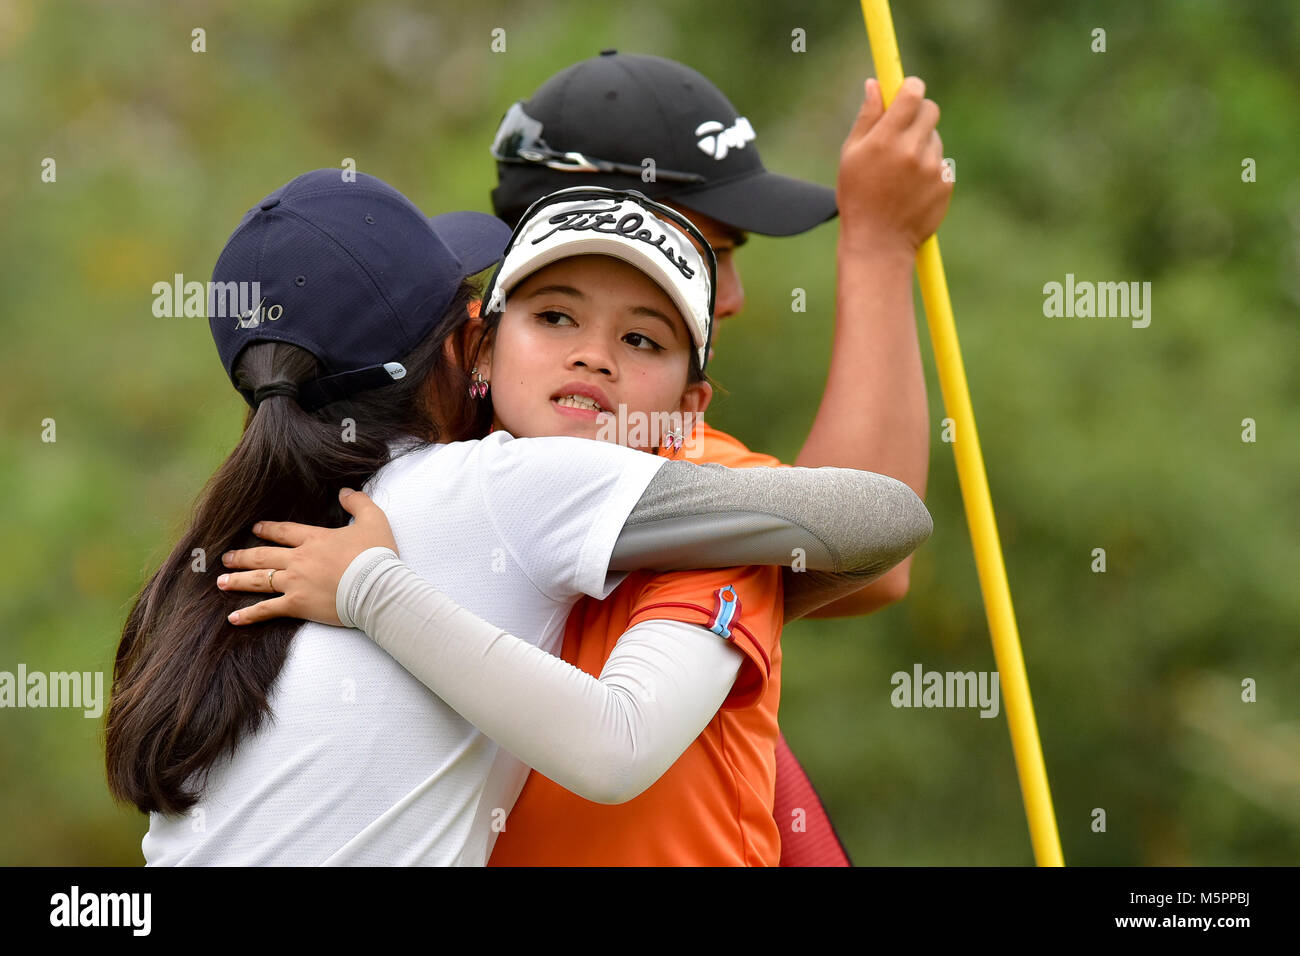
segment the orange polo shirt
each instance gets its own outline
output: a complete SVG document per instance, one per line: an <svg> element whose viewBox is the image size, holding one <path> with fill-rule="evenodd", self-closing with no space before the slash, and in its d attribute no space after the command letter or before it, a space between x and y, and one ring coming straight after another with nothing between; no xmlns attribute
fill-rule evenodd
<svg viewBox="0 0 1300 956"><path fill-rule="evenodd" d="M752 567L659 574L635 571L603 602L584 597L568 617L561 657L597 678L622 633L644 619L670 619L707 626L716 608L716 591L730 584L741 600L731 639L747 657L732 691L709 725L659 780L634 800L611 806L591 803L532 771L489 858L490 866L698 866L779 865L780 835L773 810L783 610L780 568ZM777 459L753 453L733 438L700 423L694 436L697 451L689 460L720 463L730 467L779 466Z"/></svg>

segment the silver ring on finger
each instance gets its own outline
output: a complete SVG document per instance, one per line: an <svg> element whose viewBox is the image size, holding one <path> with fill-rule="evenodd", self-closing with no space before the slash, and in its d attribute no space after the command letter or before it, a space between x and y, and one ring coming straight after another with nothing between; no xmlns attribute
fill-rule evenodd
<svg viewBox="0 0 1300 956"><path fill-rule="evenodd" d="M274 570L268 570L268 589L274 592L275 590L273 583L273 576L276 571Z"/></svg>

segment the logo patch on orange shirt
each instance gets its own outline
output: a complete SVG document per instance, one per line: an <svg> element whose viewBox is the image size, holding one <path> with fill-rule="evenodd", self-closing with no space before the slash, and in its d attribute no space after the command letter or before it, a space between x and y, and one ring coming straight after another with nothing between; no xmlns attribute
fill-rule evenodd
<svg viewBox="0 0 1300 956"><path fill-rule="evenodd" d="M739 597L729 584L715 592L715 610L707 626L710 631L729 640L731 636L731 625L739 615L741 610L741 603Z"/></svg>

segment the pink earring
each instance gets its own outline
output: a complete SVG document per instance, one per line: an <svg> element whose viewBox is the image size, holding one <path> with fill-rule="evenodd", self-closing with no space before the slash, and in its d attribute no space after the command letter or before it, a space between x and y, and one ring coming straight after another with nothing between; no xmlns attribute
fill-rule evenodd
<svg viewBox="0 0 1300 956"><path fill-rule="evenodd" d="M683 437L680 432L675 430L667 433L664 439L663 447L671 453L681 450L683 442Z"/></svg>
<svg viewBox="0 0 1300 956"><path fill-rule="evenodd" d="M472 398L481 399L487 396L489 388L489 384L478 371L477 366L471 372L471 376L474 376L476 380L472 381L469 387L469 394Z"/></svg>

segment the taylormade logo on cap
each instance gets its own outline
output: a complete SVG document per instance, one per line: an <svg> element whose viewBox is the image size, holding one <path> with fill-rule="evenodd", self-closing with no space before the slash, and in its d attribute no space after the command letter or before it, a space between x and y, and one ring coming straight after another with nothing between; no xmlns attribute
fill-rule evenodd
<svg viewBox="0 0 1300 956"><path fill-rule="evenodd" d="M717 160L725 158L730 149L740 149L757 137L751 123L744 117L738 117L732 127L724 127L720 121L706 121L696 128L695 135L700 138L697 142L698 147L706 154Z"/></svg>

